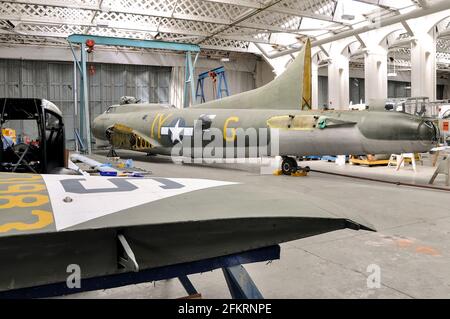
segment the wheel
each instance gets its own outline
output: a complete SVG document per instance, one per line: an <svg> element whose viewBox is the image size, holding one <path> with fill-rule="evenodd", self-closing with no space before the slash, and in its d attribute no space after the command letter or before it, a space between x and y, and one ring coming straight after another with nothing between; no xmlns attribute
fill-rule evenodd
<svg viewBox="0 0 450 319"><path fill-rule="evenodd" d="M285 175L291 175L291 174L295 168L296 169L298 167L297 162L294 158L289 157L285 157L282 162L281 166L282 172Z"/></svg>

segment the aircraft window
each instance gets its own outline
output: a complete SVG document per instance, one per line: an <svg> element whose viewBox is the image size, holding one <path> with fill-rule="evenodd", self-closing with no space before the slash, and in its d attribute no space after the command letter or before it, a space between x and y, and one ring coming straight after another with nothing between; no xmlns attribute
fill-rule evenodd
<svg viewBox="0 0 450 319"><path fill-rule="evenodd" d="M443 114L442 118L445 119L449 119L450 117L450 110L448 110Z"/></svg>
<svg viewBox="0 0 450 319"><path fill-rule="evenodd" d="M54 129L58 129L60 126L60 119L54 115L50 113L46 113L45 115L46 125L46 129L49 130Z"/></svg>
<svg viewBox="0 0 450 319"><path fill-rule="evenodd" d="M26 120L6 120L2 127L4 129L6 128L14 133L14 144L23 143L29 144L34 143L39 144L39 140L40 140L38 124L35 120L31 120L26 119Z"/></svg>

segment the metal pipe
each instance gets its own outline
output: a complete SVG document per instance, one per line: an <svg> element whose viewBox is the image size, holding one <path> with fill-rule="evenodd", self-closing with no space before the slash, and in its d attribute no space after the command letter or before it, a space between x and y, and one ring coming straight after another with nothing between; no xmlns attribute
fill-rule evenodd
<svg viewBox="0 0 450 319"><path fill-rule="evenodd" d="M87 154L91 154L91 139L90 118L90 114L88 93L88 81L86 63L87 65L87 56L86 47L85 43L81 43L81 60L82 60L81 64L83 72L83 90L84 118L81 119L84 121L85 127L86 137L85 135L86 142L86 146Z"/></svg>
<svg viewBox="0 0 450 319"><path fill-rule="evenodd" d="M67 42L69 43L69 46L73 55L74 59L74 63L75 61L80 71L81 73L82 71L82 67L81 69L80 63L79 63L77 58L73 47L71 42Z"/></svg>
<svg viewBox="0 0 450 319"><path fill-rule="evenodd" d="M92 168L104 173L114 173L118 174L120 172L119 171L112 167L107 166L102 163L99 162L85 156L78 154L73 154L69 157L71 161L76 162L78 161L83 163L87 165Z"/></svg>
<svg viewBox="0 0 450 319"><path fill-rule="evenodd" d="M438 37L443 37L450 36L450 29L446 29L448 30L443 31L438 34Z"/></svg>
<svg viewBox="0 0 450 319"><path fill-rule="evenodd" d="M272 54L268 54L262 47L259 43L254 42L254 44L261 52L267 59L272 59L277 58L282 56L300 51L303 47L303 44L300 48L296 48L290 49Z"/></svg>
<svg viewBox="0 0 450 319"><path fill-rule="evenodd" d="M365 54L367 51L367 49L362 49L358 50L350 54L350 57L360 56Z"/></svg>
<svg viewBox="0 0 450 319"><path fill-rule="evenodd" d="M390 181L379 179L367 177L338 173L320 170L310 169L312 170L309 171L318 173L331 175L336 176L356 179L369 181L374 182L384 183L398 186L402 186L420 188L425 188L423 189L442 191L450 192L450 188L435 186L409 183L397 181Z"/></svg>
<svg viewBox="0 0 450 319"><path fill-rule="evenodd" d="M77 127L78 117L78 99L77 80L77 72L78 74L77 67L77 61L74 60L73 67L73 88L74 108L74 131ZM74 137L75 151L79 151L78 145L75 135ZM75 134L75 130L73 133Z"/></svg>
<svg viewBox="0 0 450 319"><path fill-rule="evenodd" d="M412 42L417 40L417 38L413 37L409 37L411 38L401 39L403 40L394 41L391 45L390 43L389 48L402 47L400 46L408 45Z"/></svg>

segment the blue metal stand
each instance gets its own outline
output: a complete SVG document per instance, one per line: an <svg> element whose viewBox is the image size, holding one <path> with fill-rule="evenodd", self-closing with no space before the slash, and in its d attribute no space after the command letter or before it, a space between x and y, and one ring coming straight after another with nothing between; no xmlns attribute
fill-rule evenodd
<svg viewBox="0 0 450 319"><path fill-rule="evenodd" d="M204 82L205 78L209 77L209 72L204 72L200 74L199 74L196 87L196 93L195 98L198 103L198 99L200 96L200 103L202 103L206 102L205 98L204 87ZM200 89L200 93L199 91Z"/></svg>
<svg viewBox="0 0 450 319"><path fill-rule="evenodd" d="M180 282L181 283L188 294L189 296L198 295L199 295L198 291L195 288L192 283L189 279L188 276L180 276L178 278Z"/></svg>
<svg viewBox="0 0 450 319"><path fill-rule="evenodd" d="M182 51L186 51L186 78L184 90L184 107L189 106L191 100L195 105L193 81L194 67L200 51L200 46L193 44L146 40L138 40L123 38L108 37L102 36L73 34L67 38L76 64L80 73L80 106L79 111L80 116L79 131L81 140L85 143L87 153L91 154L91 143L90 120L88 90L87 61L86 40L93 40L96 45L118 46L144 48L159 49ZM80 61L79 61L72 46L72 44L80 45ZM192 51L197 53L194 63L192 61ZM189 99L189 90L191 91Z"/></svg>
<svg viewBox="0 0 450 319"><path fill-rule="evenodd" d="M204 91L204 83L205 79L210 78L212 73L214 76L214 78L218 77L218 83L217 90L215 98L218 99L222 98L224 96L223 92L229 97L229 91L224 67L223 66L201 73L198 77L195 97L197 101L200 97L200 103L206 102ZM214 82L217 79L213 79ZM212 83L215 85L215 82Z"/></svg>
<svg viewBox="0 0 450 319"><path fill-rule="evenodd" d="M229 91L224 67L221 67L215 71L219 78L219 82L218 86L217 95L218 98L222 98L223 96L223 94L221 93L225 92L228 97L229 95Z"/></svg>
<svg viewBox="0 0 450 319"><path fill-rule="evenodd" d="M230 292L233 299L263 299L262 295L248 273L242 265L236 265L238 266L227 267L222 269Z"/></svg>

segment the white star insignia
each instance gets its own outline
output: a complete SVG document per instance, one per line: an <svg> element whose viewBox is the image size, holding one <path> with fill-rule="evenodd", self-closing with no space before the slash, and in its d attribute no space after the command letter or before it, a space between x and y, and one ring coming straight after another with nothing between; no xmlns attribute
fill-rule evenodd
<svg viewBox="0 0 450 319"><path fill-rule="evenodd" d="M171 133L171 139L173 143L176 141L182 142L181 141L181 135L184 129L185 128L179 127L179 124L180 120L178 120L175 125L174 127L170 127L169 129Z"/></svg>

